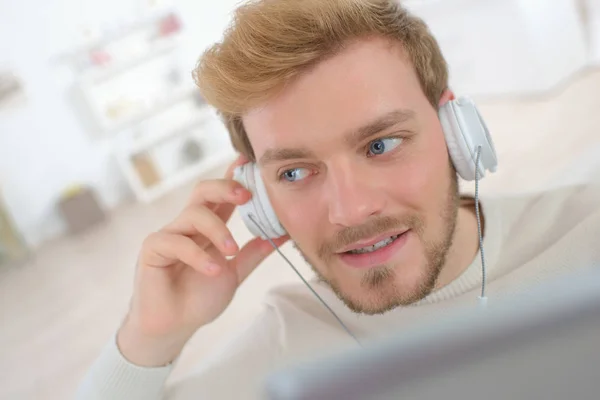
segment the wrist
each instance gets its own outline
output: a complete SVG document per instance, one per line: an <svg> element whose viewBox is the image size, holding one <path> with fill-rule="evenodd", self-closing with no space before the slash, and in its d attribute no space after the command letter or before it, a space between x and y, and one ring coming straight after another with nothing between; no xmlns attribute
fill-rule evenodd
<svg viewBox="0 0 600 400"><path fill-rule="evenodd" d="M129 321L125 321L117 333L117 346L122 356L129 362L137 366L150 368L167 366L176 360L190 337L183 335L176 335L154 336L146 334Z"/></svg>

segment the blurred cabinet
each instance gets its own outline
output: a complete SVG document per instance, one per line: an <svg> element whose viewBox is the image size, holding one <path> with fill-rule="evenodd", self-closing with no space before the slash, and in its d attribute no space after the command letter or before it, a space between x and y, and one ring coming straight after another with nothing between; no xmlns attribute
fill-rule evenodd
<svg viewBox="0 0 600 400"><path fill-rule="evenodd" d="M570 75L588 64L587 44L577 1L573 0L409 0L403 4L425 20L436 37L449 63L451 87L457 92L473 96L482 96L527 94L549 90Z"/></svg>

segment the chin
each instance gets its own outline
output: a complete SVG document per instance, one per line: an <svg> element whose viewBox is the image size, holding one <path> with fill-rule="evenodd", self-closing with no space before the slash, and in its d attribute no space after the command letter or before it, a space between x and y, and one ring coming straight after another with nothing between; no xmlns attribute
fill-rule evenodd
<svg viewBox="0 0 600 400"><path fill-rule="evenodd" d="M435 285L438 273L432 271L427 263L414 263L411 267L399 264L392 267L384 266L373 268L363 272L360 278L352 277L350 282L343 282L343 279L337 282L326 281L332 288L338 297L355 313L370 315L383 314L398 307L411 305L421 300L431 293Z"/></svg>
<svg viewBox="0 0 600 400"><path fill-rule="evenodd" d="M402 306L409 306L423 299L433 291L443 264L443 257L438 256L435 252L430 252L429 257L419 249L415 249L400 260L396 260L390 264L366 269L354 269L337 261L329 262L329 267L318 268L295 244L300 253L312 268L319 280L327 284L341 301L352 311L359 314L371 315L382 314Z"/></svg>

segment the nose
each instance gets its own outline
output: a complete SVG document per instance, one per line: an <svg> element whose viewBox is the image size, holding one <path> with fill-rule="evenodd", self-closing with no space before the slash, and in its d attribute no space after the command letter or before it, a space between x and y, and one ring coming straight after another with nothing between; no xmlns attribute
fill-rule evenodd
<svg viewBox="0 0 600 400"><path fill-rule="evenodd" d="M329 219L332 224L348 227L362 224L368 220L371 216L379 214L384 208L385 200L381 188L377 187L376 180L369 176L364 172L360 173L364 168L351 167L347 165L328 168L327 190L329 206Z"/></svg>

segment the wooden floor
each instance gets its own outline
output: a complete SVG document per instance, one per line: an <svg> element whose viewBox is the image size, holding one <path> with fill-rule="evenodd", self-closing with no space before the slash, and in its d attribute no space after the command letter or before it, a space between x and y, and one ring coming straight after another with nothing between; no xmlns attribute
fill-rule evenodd
<svg viewBox="0 0 600 400"><path fill-rule="evenodd" d="M150 205L130 204L117 209L107 223L82 236L62 239L46 245L25 264L14 268L0 270L0 399L68 399L87 368L119 324L128 303L134 264L143 237L176 215L186 199L191 187L185 187ZM500 170L482 182L481 190L486 193L518 192L556 184L555 176L570 180L580 179L600 156L600 71L580 75L550 98L534 100L509 100L479 105L494 136L500 159ZM214 344L220 334L251 318L267 288L280 283L298 279L273 256L247 281L224 316L195 337L187 349L176 374L180 374L202 356L210 344ZM230 224L235 237L242 241L250 237L236 214ZM283 250L307 273L309 272L290 246ZM578 166L575 173L564 173L574 162ZM220 170L211 175L220 176Z"/></svg>

